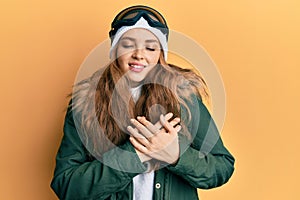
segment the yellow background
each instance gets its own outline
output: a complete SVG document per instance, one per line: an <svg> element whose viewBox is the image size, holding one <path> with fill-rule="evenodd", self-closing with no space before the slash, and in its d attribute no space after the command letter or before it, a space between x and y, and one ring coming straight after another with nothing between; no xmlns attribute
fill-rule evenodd
<svg viewBox="0 0 300 200"><path fill-rule="evenodd" d="M0 5L0 71L0 86L1 90L0 119L1 138L0 153L0 199L26 200L57 199L49 186L54 167L54 158L61 139L64 111L67 104L66 95L70 92L77 71L83 60L92 49L103 40L107 39L110 23L117 12L123 8L136 3L145 4L155 7L165 15L171 29L184 33L203 45L217 65L224 81L227 97L227 114L222 135L225 143L236 158L236 170L229 183L219 188L199 192L203 200L225 199L232 200L258 200L300 199L299 184L300 172L299 149L300 145L299 114L300 94L299 90L300 56L300 0L241 0L218 1L186 0L182 1L166 0L128 1L96 0L82 1L34 0L20 1L12 0L1 0Z"/></svg>

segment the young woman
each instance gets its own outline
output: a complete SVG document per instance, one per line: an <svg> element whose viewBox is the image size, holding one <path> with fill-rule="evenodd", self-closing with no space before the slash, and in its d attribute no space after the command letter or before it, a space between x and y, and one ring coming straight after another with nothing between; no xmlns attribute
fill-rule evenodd
<svg viewBox="0 0 300 200"><path fill-rule="evenodd" d="M224 146L211 116L202 100L209 98L206 85L201 76L190 70L166 63L167 53L167 43L169 31L165 20L159 12L149 7L143 6L133 6L123 10L114 19L110 33L111 43L111 62L106 68L100 69L89 78L76 84L65 119L64 134L56 159L56 166L51 186L60 199L133 199L137 200L158 199L187 200L198 199L197 188L207 189L216 187L226 183L233 173L234 159Z"/></svg>

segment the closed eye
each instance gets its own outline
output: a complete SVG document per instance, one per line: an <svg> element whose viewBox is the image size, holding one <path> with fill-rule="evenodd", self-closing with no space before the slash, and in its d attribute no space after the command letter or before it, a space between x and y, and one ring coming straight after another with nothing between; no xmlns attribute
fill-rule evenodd
<svg viewBox="0 0 300 200"><path fill-rule="evenodd" d="M155 51L157 49L153 48L147 47L145 48L150 51Z"/></svg>
<svg viewBox="0 0 300 200"><path fill-rule="evenodd" d="M122 47L125 48L133 48L135 46L131 45L128 45L122 44Z"/></svg>

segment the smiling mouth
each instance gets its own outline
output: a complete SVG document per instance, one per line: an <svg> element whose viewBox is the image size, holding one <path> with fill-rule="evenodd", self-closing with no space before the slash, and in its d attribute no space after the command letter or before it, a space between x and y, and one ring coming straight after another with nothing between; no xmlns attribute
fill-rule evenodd
<svg viewBox="0 0 300 200"><path fill-rule="evenodd" d="M143 65L130 64L128 65L133 68L142 69L146 67Z"/></svg>
<svg viewBox="0 0 300 200"><path fill-rule="evenodd" d="M130 70L135 72L139 72L143 71L143 69L147 66L133 63L129 63L129 68Z"/></svg>

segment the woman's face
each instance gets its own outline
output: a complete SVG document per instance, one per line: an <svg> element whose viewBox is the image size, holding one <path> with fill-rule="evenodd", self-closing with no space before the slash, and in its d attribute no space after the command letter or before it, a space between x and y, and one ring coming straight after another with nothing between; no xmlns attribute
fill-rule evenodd
<svg viewBox="0 0 300 200"><path fill-rule="evenodd" d="M131 86L134 87L140 84L144 80L147 75L155 66L158 62L161 52L160 45L159 41L154 34L149 31L145 29L141 29L132 29L123 34L119 42L116 50L117 56L117 62L122 71L126 74L131 82Z"/></svg>

